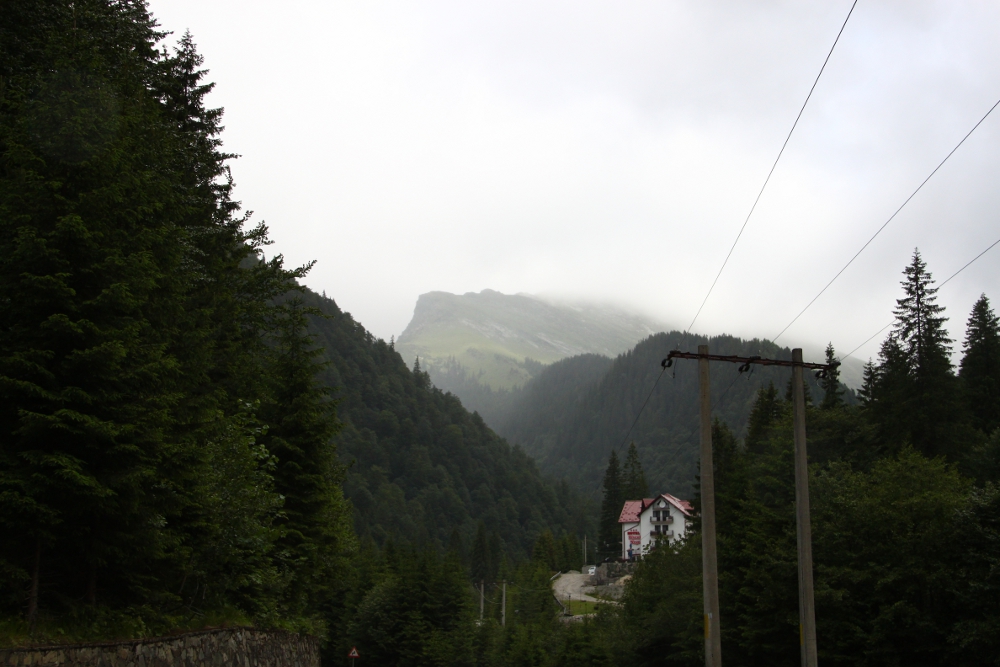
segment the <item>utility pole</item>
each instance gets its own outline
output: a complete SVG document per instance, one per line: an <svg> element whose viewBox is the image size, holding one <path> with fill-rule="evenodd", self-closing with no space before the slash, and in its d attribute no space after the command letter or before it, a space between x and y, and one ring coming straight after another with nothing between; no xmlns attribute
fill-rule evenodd
<svg viewBox="0 0 1000 667"><path fill-rule="evenodd" d="M506 581L502 581L502 627L505 627L506 609Z"/></svg>
<svg viewBox="0 0 1000 667"><path fill-rule="evenodd" d="M794 453L798 566L801 667L817 667L817 652L810 509L808 482L808 464L806 440L805 406L802 350L798 348L792 350L794 438Z"/></svg>
<svg viewBox="0 0 1000 667"><path fill-rule="evenodd" d="M702 540L705 656L705 667L721 667L721 650L715 512L714 473L712 445L710 389L709 382L709 347L701 344L698 348L699 370L700 417L700 476Z"/></svg>
<svg viewBox="0 0 1000 667"><path fill-rule="evenodd" d="M583 541L583 566L587 566L587 537L585 533Z"/></svg>
<svg viewBox="0 0 1000 667"><path fill-rule="evenodd" d="M803 363L801 348L792 351L792 361L761 358L757 356L744 357L737 355L710 355L707 346L701 345L697 354L672 350L660 365L665 369L669 368L675 359L697 359L699 363L701 410L701 481L703 560L703 581L705 604L706 667L721 667L721 654L719 648L718 591L711 432L711 419L709 397L708 361L720 361L741 364L738 372L743 373L753 365L791 367L793 375L793 399L798 569L800 624L800 650L802 667L817 667L817 654L810 515L808 488L808 463L806 445L805 408L803 369L818 370L817 377L821 378L840 363L825 364Z"/></svg>
<svg viewBox="0 0 1000 667"><path fill-rule="evenodd" d="M484 580L481 580L480 587L480 610L479 621L481 626L483 621L484 609Z"/></svg>

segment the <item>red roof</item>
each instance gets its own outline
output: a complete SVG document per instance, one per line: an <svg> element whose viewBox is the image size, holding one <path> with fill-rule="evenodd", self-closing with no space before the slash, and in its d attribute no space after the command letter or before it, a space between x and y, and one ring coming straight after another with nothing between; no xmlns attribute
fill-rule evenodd
<svg viewBox="0 0 1000 667"><path fill-rule="evenodd" d="M640 515L654 503L657 499L662 498L674 506L687 516L693 516L693 506L687 501L679 499L672 495L664 493L654 498L647 498L640 500L631 500L625 501L618 523L634 523L639 521Z"/></svg>
<svg viewBox="0 0 1000 667"><path fill-rule="evenodd" d="M621 523L633 523L639 521L639 515L644 508L643 501L639 500L630 500L625 502L618 522Z"/></svg>
<svg viewBox="0 0 1000 667"><path fill-rule="evenodd" d="M693 514L693 507L690 502L676 498L670 494L661 494L662 497L675 506L684 514L690 516Z"/></svg>

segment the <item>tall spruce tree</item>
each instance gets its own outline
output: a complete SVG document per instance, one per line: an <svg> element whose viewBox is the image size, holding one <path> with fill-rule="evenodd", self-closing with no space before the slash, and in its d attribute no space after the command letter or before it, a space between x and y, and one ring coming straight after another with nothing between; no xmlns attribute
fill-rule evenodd
<svg viewBox="0 0 1000 667"><path fill-rule="evenodd" d="M271 388L259 414L270 427L262 440L275 460L274 486L284 499L282 516L278 523L282 531L277 543L289 584L286 593L290 611L299 617L314 613L337 596L337 572L342 569L344 555L353 542L350 524L350 515L340 489L343 467L338 461L332 439L338 428L329 389L318 382L317 375L323 366L317 359L320 352L306 332L306 311L298 298L292 297L283 306L266 374Z"/></svg>
<svg viewBox="0 0 1000 667"><path fill-rule="evenodd" d="M620 463L616 452L612 451L605 473L603 483L604 492L601 509L599 532L600 555L604 558L616 558L621 556L621 530L618 522L625 499L623 489L623 479Z"/></svg>
<svg viewBox="0 0 1000 667"><path fill-rule="evenodd" d="M990 306L988 298L983 294L976 302L969 317L964 345L964 355L961 361L959 375L962 382L966 403L975 426L989 435L1000 426L1000 321Z"/></svg>
<svg viewBox="0 0 1000 667"><path fill-rule="evenodd" d="M825 375L820 381L820 385L823 390L824 394L821 406L824 409L830 409L843 406L843 390L840 383L840 374L839 367L834 366L827 370ZM827 365L829 366L839 361L836 356L832 342L829 342L825 352Z"/></svg>
<svg viewBox="0 0 1000 667"><path fill-rule="evenodd" d="M748 427L746 439L747 450L760 453L768 437L769 432L781 414L782 403L778 396L777 390L772 381L767 386L759 389L748 419Z"/></svg>
<svg viewBox="0 0 1000 667"><path fill-rule="evenodd" d="M958 390L950 359L950 340L944 327L947 318L942 315L944 308L936 303L937 288L932 287L933 279L919 253L915 250L910 264L904 270L903 297L897 300L895 328L882 347L875 387L875 416L887 441L899 444L910 442L927 456L946 455L954 459L961 453L961 433L954 428L962 421Z"/></svg>
<svg viewBox="0 0 1000 667"><path fill-rule="evenodd" d="M473 581L491 583L495 575L495 556L492 551L484 522L479 521L471 552L471 576Z"/></svg>
<svg viewBox="0 0 1000 667"><path fill-rule="evenodd" d="M649 489L634 441L630 443L622 473L622 492L624 499L639 499L646 498L649 494Z"/></svg>

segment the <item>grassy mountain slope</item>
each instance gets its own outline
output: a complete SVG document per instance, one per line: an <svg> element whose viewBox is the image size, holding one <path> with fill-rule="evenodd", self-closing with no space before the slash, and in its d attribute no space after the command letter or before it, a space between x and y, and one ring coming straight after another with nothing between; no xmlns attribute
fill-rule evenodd
<svg viewBox="0 0 1000 667"><path fill-rule="evenodd" d="M543 471L564 478L585 493L596 493L611 450L620 446L654 383L656 387L628 439L636 442L651 490L687 497L691 494L697 470L699 426L698 385L695 361L679 360L661 376L661 361L671 349L696 351L697 345L708 343L713 353L751 355L791 359L791 351L764 340L744 340L730 336L706 338L676 331L649 336L633 349L613 360L590 356L574 357L545 368L537 377L507 397L504 409L491 417L491 425L512 442L522 445L538 462ZM744 430L757 389L772 381L783 395L790 376L790 369L754 367L753 373L740 375L735 364L713 363L710 371L713 413L740 434ZM811 374L805 375L811 395L819 397L819 388Z"/></svg>
<svg viewBox="0 0 1000 667"><path fill-rule="evenodd" d="M468 403L467 396L476 387L464 387L470 381L497 391L522 386L545 365L575 355L590 353L612 356L627 350L638 341L663 328L650 320L609 307L556 305L528 295L507 295L492 290L456 295L443 292L430 292L419 297L411 322L395 344L408 364L418 357L437 385L454 391Z"/></svg>
<svg viewBox="0 0 1000 667"><path fill-rule="evenodd" d="M355 527L360 536L370 536L380 543L389 538L444 548L457 527L465 545L471 545L479 520L498 533L510 555L527 555L536 537L546 529L582 534L586 528L588 508L565 486L547 482L522 448L510 446L486 426L480 416L469 413L455 397L432 387L426 373L414 374L390 344L375 338L332 300L306 290L303 301L325 315L311 317L310 328L329 363L321 379L335 391L342 428L338 438L338 452L349 467L344 484L345 494L355 506Z"/></svg>

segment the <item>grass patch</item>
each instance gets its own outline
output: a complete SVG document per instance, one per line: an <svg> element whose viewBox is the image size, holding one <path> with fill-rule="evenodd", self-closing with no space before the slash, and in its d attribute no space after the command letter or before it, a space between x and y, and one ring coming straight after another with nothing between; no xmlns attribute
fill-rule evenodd
<svg viewBox="0 0 1000 667"><path fill-rule="evenodd" d="M595 614L600 603L582 600L570 600L563 603L566 607L571 615Z"/></svg>

